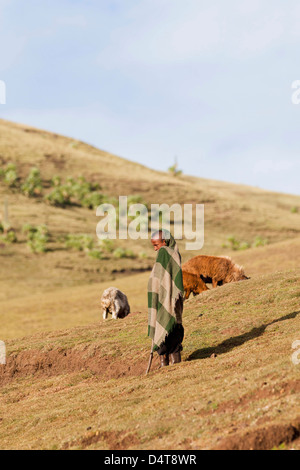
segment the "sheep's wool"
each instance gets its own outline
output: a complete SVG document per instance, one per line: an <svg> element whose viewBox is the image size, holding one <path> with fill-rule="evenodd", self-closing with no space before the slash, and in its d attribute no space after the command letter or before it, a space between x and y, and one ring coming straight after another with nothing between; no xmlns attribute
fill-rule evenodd
<svg viewBox="0 0 300 470"><path fill-rule="evenodd" d="M177 323L182 324L182 312L176 309L176 302L181 297L183 298L184 293L181 264L181 257L174 239L170 234L170 239L166 240L167 246L162 246L159 251L148 284L148 336L154 341L154 350L157 350L164 341L166 337L172 330Z"/></svg>

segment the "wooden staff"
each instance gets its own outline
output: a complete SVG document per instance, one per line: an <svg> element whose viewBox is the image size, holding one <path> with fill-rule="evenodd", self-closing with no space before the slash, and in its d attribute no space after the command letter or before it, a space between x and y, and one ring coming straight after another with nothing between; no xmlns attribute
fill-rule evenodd
<svg viewBox="0 0 300 470"><path fill-rule="evenodd" d="M148 366L146 372L145 376L146 374L147 376L150 371L152 363L153 357L154 344L154 340L152 340L152 344L149 360Z"/></svg>

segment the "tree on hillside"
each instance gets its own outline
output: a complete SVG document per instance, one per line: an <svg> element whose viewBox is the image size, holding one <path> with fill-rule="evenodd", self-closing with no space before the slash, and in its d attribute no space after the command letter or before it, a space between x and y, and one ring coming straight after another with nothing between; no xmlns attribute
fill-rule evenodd
<svg viewBox="0 0 300 470"><path fill-rule="evenodd" d="M174 165L168 168L168 172L172 174L172 175L176 177L181 175L182 174L182 170L178 170L178 164L177 157L175 157L175 160Z"/></svg>

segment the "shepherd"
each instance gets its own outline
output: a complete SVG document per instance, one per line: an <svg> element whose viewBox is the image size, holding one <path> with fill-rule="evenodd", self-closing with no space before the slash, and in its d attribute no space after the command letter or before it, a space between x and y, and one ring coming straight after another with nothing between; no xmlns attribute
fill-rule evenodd
<svg viewBox="0 0 300 470"><path fill-rule="evenodd" d="M149 372L154 351L157 351L160 357L161 368L163 367L181 362L182 343L184 336L184 329L182 323L183 304L184 292L181 262L181 257L175 240L169 231L165 230L159 230L152 235L151 240L154 249L158 254L148 284L148 335L152 340L152 349L147 373Z"/></svg>

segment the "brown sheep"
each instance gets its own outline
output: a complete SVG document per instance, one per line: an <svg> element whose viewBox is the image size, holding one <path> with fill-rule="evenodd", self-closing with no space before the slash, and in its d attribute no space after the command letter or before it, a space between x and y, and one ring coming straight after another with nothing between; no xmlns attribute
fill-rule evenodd
<svg viewBox="0 0 300 470"><path fill-rule="evenodd" d="M194 296L199 294L203 292L204 291L209 290L204 281L198 276L194 274L190 273L187 272L183 270L182 272L183 276L183 283L185 294L186 301L189 297L192 292Z"/></svg>
<svg viewBox="0 0 300 470"><path fill-rule="evenodd" d="M200 255L193 258L183 264L182 269L190 273L200 276L205 283L212 283L214 288L227 283L250 279L244 274L244 269L236 264L228 257L221 257Z"/></svg>

